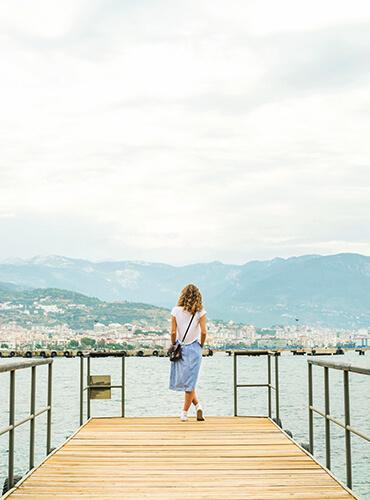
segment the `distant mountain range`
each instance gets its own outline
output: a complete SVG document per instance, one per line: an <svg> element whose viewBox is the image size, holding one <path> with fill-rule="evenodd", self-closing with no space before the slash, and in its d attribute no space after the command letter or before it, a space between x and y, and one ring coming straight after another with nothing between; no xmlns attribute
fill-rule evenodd
<svg viewBox="0 0 370 500"><path fill-rule="evenodd" d="M46 288L62 288L82 293L108 301L123 300L150 304L169 308L175 303L182 287L189 282L195 282L203 292L205 305L209 315L214 319L232 320L264 326L294 323L296 318L302 323L351 328L355 327L370 326L370 257L346 253L328 256L310 255L285 259L279 258L268 261L252 261L242 265L231 265L215 262L181 266L172 266L166 264L128 261L116 262L95 262L58 256L37 257L27 260L16 260L0 263L0 280L17 287Z"/></svg>

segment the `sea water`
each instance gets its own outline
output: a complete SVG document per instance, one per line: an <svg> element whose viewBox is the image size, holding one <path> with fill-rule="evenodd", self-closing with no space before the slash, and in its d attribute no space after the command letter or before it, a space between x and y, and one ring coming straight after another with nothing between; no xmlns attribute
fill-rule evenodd
<svg viewBox="0 0 370 500"><path fill-rule="evenodd" d="M129 357L126 361L126 389L125 404L126 416L148 416L179 415L183 394L168 390L169 368L169 359L152 357L145 358ZM284 353L279 357L280 401L280 416L283 428L290 430L298 443L308 443L307 374L307 357ZM79 427L79 387L80 359L54 358L53 370L52 446L57 447ZM205 410L205 415L233 415L233 358L224 353L218 353L211 357L203 357L197 392ZM351 425L366 434L370 435L370 377L350 372L351 404ZM353 485L356 493L370 500L370 444L352 434ZM267 415L267 388L238 388L238 415ZM267 356L253 357L238 357L238 384L267 383ZM345 446L343 429L331 423L332 472L345 483ZM30 368L16 372L16 420L26 417L30 407ZM29 447L29 422L15 430L15 473L22 475L27 471ZM343 421L343 373L338 370L330 370L330 394L331 414ZM112 375L112 385L120 385L121 363L120 358L93 358L91 362L91 374ZM120 389L112 389L112 398L108 400L96 400L91 402L92 416L120 415ZM0 429L8 424L9 373L0 374ZM36 419L36 443L35 464L42 460L46 447L46 413ZM315 437L315 457L323 464L325 459L324 419L316 415L314 419ZM350 363L361 366L370 366L370 351L364 357L350 351L342 356L321 356L316 359ZM37 409L47 405L47 366L37 367ZM314 405L324 410L323 368L314 366ZM7 473L7 451L8 435L0 437L0 484L2 485ZM0 358L0 363L10 362Z"/></svg>

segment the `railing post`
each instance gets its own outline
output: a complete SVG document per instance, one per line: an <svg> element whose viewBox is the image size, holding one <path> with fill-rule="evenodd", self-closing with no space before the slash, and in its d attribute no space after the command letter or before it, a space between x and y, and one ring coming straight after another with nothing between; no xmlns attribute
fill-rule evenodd
<svg viewBox="0 0 370 500"><path fill-rule="evenodd" d="M47 413L47 436L46 451L47 455L50 453L51 449L51 417L52 411L51 413L52 401L52 363L48 363L48 375L47 404L48 408Z"/></svg>
<svg viewBox="0 0 370 500"><path fill-rule="evenodd" d="M279 418L280 413L279 392L279 370L278 359L278 355L276 352L274 356L275 358L275 402L276 410L275 408L276 416L276 422L279 427L280 425L280 416Z"/></svg>
<svg viewBox="0 0 370 500"><path fill-rule="evenodd" d="M87 419L91 418L90 417L91 411L90 390L90 357L88 354L87 361Z"/></svg>
<svg viewBox="0 0 370 500"><path fill-rule="evenodd" d="M10 370L10 382L9 405L9 426L12 426L9 432L8 471L8 489L12 488L14 484L14 437L15 411L15 370Z"/></svg>
<svg viewBox="0 0 370 500"><path fill-rule="evenodd" d="M234 386L234 416L237 416L237 356L235 352L234 353L233 368L234 372L233 376Z"/></svg>
<svg viewBox="0 0 370 500"><path fill-rule="evenodd" d="M80 427L83 423L83 403L84 389L83 385L84 369L84 360L83 355L81 355L80 360Z"/></svg>
<svg viewBox="0 0 370 500"><path fill-rule="evenodd" d="M347 485L351 490L352 486L352 473L351 450L351 433L348 428L350 425L350 405L349 382L349 374L348 370L343 370L344 394L344 406L345 428L345 438L346 460L346 467Z"/></svg>
<svg viewBox="0 0 370 500"><path fill-rule="evenodd" d="M308 395L309 417L309 449L311 454L313 454L314 450L314 437L313 416L313 412L312 408L313 404L313 390L312 369L312 365L309 361L308 366Z"/></svg>
<svg viewBox="0 0 370 500"><path fill-rule="evenodd" d="M34 464L35 442L35 426L36 422L35 413L36 386L36 366L32 366L31 371L31 391L30 414L31 418L30 423L30 435L29 458L29 468L30 470L34 468Z"/></svg>
<svg viewBox="0 0 370 500"><path fill-rule="evenodd" d="M39 360L37 361L24 361L2 365L0 365L0 374L8 372L10 377L9 384L9 425L4 429L0 429L0 436L8 433L8 460L7 483L4 487L4 492L13 488L18 478L14 476L15 448L15 429L24 424L29 424L29 452L28 461L30 470L34 469L36 436L36 418L42 414L47 413L47 428L46 441L47 455L51 450L51 420L52 398L52 360ZM16 402L16 370L26 368L31 368L30 389L30 411L27 417L16 422L16 410L15 406ZM36 408L37 376L37 366L48 364L48 372L47 405L38 411Z"/></svg>
<svg viewBox="0 0 370 500"><path fill-rule="evenodd" d="M125 356L122 356L121 367L121 416L124 417L125 417Z"/></svg>
<svg viewBox="0 0 370 500"><path fill-rule="evenodd" d="M267 355L268 367L268 415L271 419L272 413L272 399L271 380L271 355L269 354Z"/></svg>
<svg viewBox="0 0 370 500"><path fill-rule="evenodd" d="M329 368L324 366L324 382L325 404L325 434L326 456L326 466L329 470L331 467L331 449L330 428L330 422L329 418L330 412L330 395L329 390L330 392L329 381Z"/></svg>

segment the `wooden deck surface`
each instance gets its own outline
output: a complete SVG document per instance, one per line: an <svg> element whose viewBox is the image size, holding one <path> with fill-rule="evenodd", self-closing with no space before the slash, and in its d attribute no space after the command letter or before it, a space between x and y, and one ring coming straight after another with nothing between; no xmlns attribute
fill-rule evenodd
<svg viewBox="0 0 370 500"><path fill-rule="evenodd" d="M172 499L252 500L295 499L333 499L354 498L341 485L266 418L242 417L208 417L205 422L197 422L192 417L187 423L173 417L149 417L145 418L95 418L86 423L75 435L27 477L20 486L6 497L13 499L79 499L83 497L95 499L148 499L161 500Z"/></svg>

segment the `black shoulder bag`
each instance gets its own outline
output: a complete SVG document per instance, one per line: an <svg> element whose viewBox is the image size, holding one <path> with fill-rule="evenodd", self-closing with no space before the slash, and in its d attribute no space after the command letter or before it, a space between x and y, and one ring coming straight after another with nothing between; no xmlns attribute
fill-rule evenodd
<svg viewBox="0 0 370 500"><path fill-rule="evenodd" d="M171 362L175 362L181 360L182 358L182 347L180 343L176 343L176 344L171 346L168 351L168 355L170 359ZM195 315L195 313L194 313L191 318L185 333L183 337L182 342L184 342L184 340L188 332L192 322Z"/></svg>

